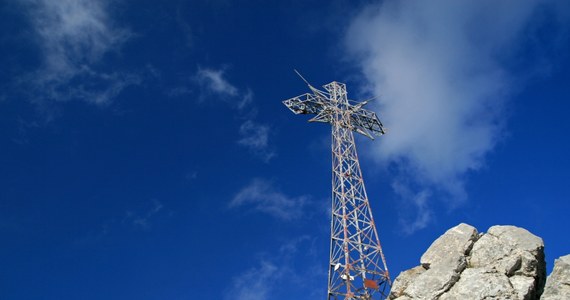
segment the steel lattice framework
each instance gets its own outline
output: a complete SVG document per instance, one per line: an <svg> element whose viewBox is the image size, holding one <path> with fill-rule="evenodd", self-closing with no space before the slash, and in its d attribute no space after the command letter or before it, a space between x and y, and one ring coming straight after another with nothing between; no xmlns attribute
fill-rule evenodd
<svg viewBox="0 0 570 300"><path fill-rule="evenodd" d="M362 108L368 101L357 103L348 100L345 83L332 82L323 86L325 91L319 90L308 84L312 94L307 93L282 102L295 114L308 114L315 115L309 122L323 122L332 124L332 211L330 257L328 285L328 299L385 299L391 283L388 271L365 188L354 139L353 131L373 139L373 135L381 136L386 131L375 113Z"/></svg>

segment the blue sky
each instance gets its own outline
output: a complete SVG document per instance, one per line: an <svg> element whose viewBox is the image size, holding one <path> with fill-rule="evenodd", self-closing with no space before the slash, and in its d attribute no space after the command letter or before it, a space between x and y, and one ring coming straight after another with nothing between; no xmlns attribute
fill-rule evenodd
<svg viewBox="0 0 570 300"><path fill-rule="evenodd" d="M524 227L545 239L548 270L556 257L570 253L564 229L570 228L569 177L570 7L565 1L340 1L134 1L10 0L0 3L0 239L0 299L232 299L245 300L325 298L328 259L330 187L330 128L322 124L307 124L307 118L291 114L280 101L308 91L292 69L297 68L316 87L334 80L347 83L350 98L357 100L378 97L368 106L377 112L389 132L374 142L359 136L357 142L366 185L391 275L419 264L419 257L436 237L462 221L483 230L499 223Z"/></svg>

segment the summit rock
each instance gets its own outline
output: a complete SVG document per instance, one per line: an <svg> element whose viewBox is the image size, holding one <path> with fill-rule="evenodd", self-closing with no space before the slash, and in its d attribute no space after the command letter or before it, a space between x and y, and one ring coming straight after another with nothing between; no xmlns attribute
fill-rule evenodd
<svg viewBox="0 0 570 300"><path fill-rule="evenodd" d="M395 279L388 299L395 300L448 300L463 299L467 300L500 299L527 300L542 299L555 300L570 299L570 255L559 258L550 277L546 281L546 266L544 254L544 244L542 239L523 228L507 225L493 226L484 233L480 233L473 226L462 223L446 231L443 235L436 239L420 259L420 266L404 271Z"/></svg>

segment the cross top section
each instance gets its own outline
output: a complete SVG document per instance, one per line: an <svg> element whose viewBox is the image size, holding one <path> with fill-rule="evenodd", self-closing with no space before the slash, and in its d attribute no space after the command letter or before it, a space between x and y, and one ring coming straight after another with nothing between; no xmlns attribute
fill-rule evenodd
<svg viewBox="0 0 570 300"><path fill-rule="evenodd" d="M306 93L283 101L284 105L288 107L294 114L303 114L316 115L308 121L329 123L334 126L340 126L348 128L355 132L362 134L374 140L374 135L377 136L387 133L375 112L361 108L368 103L368 101L358 102L348 100L346 86L344 83L334 81L323 86L325 91L317 89L308 83L308 86L312 93Z"/></svg>

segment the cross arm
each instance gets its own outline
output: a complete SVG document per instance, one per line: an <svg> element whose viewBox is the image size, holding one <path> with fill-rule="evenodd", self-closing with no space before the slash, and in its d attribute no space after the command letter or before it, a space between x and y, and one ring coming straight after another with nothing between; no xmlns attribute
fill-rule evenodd
<svg viewBox="0 0 570 300"><path fill-rule="evenodd" d="M387 132L378 118L375 112L364 109L359 109L351 114L351 125L353 126L353 130L366 136L373 139L372 133L373 135L380 136Z"/></svg>
<svg viewBox="0 0 570 300"><path fill-rule="evenodd" d="M288 99L282 103L289 108L293 113L298 114L317 114L324 109L324 103L317 96L313 94L306 93L299 96Z"/></svg>

